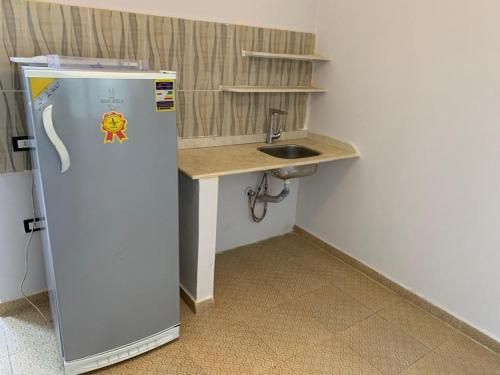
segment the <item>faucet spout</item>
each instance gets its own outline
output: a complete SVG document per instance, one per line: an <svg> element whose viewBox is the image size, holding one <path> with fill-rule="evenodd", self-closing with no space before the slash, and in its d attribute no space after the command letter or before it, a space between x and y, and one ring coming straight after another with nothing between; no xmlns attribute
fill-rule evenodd
<svg viewBox="0 0 500 375"><path fill-rule="evenodd" d="M274 121L275 115L283 115L287 114L287 112L283 110L275 108L270 108L269 113L269 121L266 136L266 143L271 144L272 144L274 139L278 139L281 135L282 129L281 125L276 132L274 129L275 127L274 125Z"/></svg>

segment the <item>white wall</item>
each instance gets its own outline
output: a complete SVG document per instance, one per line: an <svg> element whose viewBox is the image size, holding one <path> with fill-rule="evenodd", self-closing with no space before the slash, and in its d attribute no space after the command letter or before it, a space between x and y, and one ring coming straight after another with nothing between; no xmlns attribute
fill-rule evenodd
<svg viewBox="0 0 500 375"><path fill-rule="evenodd" d="M244 1L224 0L201 1L197 0L168 1L148 0L138 1L134 0L56 0L57 3L99 8L128 11L149 14L184 18L247 25L313 32L315 30L314 13L314 6L315 0L275 0L271 1L263 0Z"/></svg>
<svg viewBox="0 0 500 375"><path fill-rule="evenodd" d="M290 194L285 200L279 203L269 203L267 214L263 221L259 223L254 223L250 217L247 198L245 194L245 188L249 186L255 189L262 176L262 173L249 173L222 177L219 180L219 191L216 248L218 252L255 242L291 231L295 222L298 187L298 181L292 181L290 185ZM269 194L277 194L283 189L283 182L269 175ZM262 208L262 203L257 203L257 214L261 216Z"/></svg>
<svg viewBox="0 0 500 375"><path fill-rule="evenodd" d="M500 30L499 26L500 2L489 0L422 0L418 1L384 0L319 0L318 17L319 50L334 60L316 71L315 80L331 89L327 95L313 97L309 129L353 141L363 154L360 160L334 163L300 185L298 213L298 224L495 338L500 340L500 168Z"/></svg>
<svg viewBox="0 0 500 375"><path fill-rule="evenodd" d="M24 233L23 220L32 217L31 188L31 172L0 174L0 303L20 297L19 286L24 273L24 251L29 235ZM33 294L46 289L41 246L39 232L35 232L30 245L29 272L24 291L28 294Z"/></svg>

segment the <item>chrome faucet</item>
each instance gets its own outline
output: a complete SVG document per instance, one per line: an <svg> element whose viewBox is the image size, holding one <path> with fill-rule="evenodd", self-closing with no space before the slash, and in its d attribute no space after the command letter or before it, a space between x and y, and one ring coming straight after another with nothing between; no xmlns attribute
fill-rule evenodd
<svg viewBox="0 0 500 375"><path fill-rule="evenodd" d="M288 113L286 111L274 108L270 108L269 113L269 122L266 137L266 143L271 144L273 143L273 140L279 138L281 135L282 127L281 129L281 125L276 133L274 130L274 119L275 115L279 114L284 115Z"/></svg>

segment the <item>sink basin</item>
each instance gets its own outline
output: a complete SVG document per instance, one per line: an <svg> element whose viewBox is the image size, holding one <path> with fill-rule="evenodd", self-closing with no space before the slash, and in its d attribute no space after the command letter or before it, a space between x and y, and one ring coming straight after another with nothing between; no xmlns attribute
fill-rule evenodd
<svg viewBox="0 0 500 375"><path fill-rule="evenodd" d="M321 153L317 151L303 146L292 144L282 144L284 145L269 146L259 147L258 150L271 156L284 159L295 159L311 157L320 155Z"/></svg>
<svg viewBox="0 0 500 375"><path fill-rule="evenodd" d="M258 148L258 150L271 156L284 159L298 159L311 157L320 155L321 153L315 150L303 146L292 144L282 144L284 145L266 146ZM313 164L309 165L293 165L271 170L268 172L279 179L286 180L293 178L303 177L311 175L316 172L319 164Z"/></svg>

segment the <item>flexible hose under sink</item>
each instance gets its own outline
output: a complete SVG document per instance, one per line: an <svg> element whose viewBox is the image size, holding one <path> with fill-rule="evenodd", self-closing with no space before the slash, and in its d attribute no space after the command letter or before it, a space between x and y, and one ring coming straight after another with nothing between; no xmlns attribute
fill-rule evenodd
<svg viewBox="0 0 500 375"><path fill-rule="evenodd" d="M289 185L291 181L287 180L284 180L284 185L282 190L276 195L268 195L268 188L267 173L264 173L257 187L257 190L255 191L250 188L247 189L246 192L248 199L248 204L252 220L258 223L262 221L265 217L267 212L267 203L278 203L282 201L289 195L290 191ZM264 204L263 211L261 216L256 215L255 210L256 204L258 200Z"/></svg>
<svg viewBox="0 0 500 375"><path fill-rule="evenodd" d="M264 194L266 194L268 190L267 174L264 173L257 187L257 190L255 191L251 189L247 190L248 204L251 215L253 221L258 223L262 221L265 217L267 212L267 201L262 202L264 203L262 215L260 217L255 214L255 207L262 189L264 189Z"/></svg>

